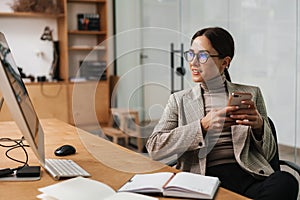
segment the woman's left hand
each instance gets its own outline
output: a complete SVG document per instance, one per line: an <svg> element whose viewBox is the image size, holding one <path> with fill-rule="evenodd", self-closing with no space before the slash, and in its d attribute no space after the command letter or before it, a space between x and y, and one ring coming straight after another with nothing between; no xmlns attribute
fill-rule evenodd
<svg viewBox="0 0 300 200"><path fill-rule="evenodd" d="M253 101L251 100L245 100L240 102L244 105L247 105L247 108L243 108L239 109L236 111L231 112L229 116L236 121L236 124L245 125L251 126L253 130L261 130L263 125L263 120L260 114L257 110Z"/></svg>

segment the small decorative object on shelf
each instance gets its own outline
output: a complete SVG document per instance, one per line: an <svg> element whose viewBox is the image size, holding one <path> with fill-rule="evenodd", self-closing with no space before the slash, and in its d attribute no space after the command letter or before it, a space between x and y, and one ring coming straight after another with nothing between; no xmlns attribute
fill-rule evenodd
<svg viewBox="0 0 300 200"><path fill-rule="evenodd" d="M12 4L10 4L10 6L14 11L15 12L34 12L43 13L54 14L58 14L62 12L62 10L58 5L56 2L56 0L14 0Z"/></svg>
<svg viewBox="0 0 300 200"><path fill-rule="evenodd" d="M18 70L20 74L23 81L24 82L34 82L35 80L34 76L32 75L27 75L24 73L22 68L20 67L18 67Z"/></svg>
<svg viewBox="0 0 300 200"><path fill-rule="evenodd" d="M59 42L57 41L53 41L52 32L52 31L47 25L44 29L44 31L40 39L44 41L48 41L52 42L53 46L53 59L49 74L51 76L52 80L56 80L59 81L62 79L59 76Z"/></svg>
<svg viewBox="0 0 300 200"><path fill-rule="evenodd" d="M77 14L78 28L78 30L82 30L99 31L100 29L100 16L99 14L85 13L83 14Z"/></svg>

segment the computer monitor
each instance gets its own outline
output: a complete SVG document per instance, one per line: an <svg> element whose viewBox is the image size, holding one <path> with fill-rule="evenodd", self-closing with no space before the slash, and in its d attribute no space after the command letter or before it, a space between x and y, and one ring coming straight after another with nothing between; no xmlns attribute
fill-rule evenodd
<svg viewBox="0 0 300 200"><path fill-rule="evenodd" d="M3 33L0 32L0 89L8 108L11 112L12 116L22 133L24 137L37 157L42 167L46 169L53 178L57 180L61 178L69 178L79 176L87 177L91 176L90 174L73 161L69 159L45 159L44 144L44 133L43 131L37 115L32 104L27 91L14 60L7 42ZM37 176L27 178L27 174L32 175L32 170L30 172L26 172L26 176L23 180L38 180ZM18 172L22 173L18 169L17 176L5 178L1 178L1 180L18 180ZM20 169L23 170L21 179L23 179L26 169L37 169L38 167L34 166ZM39 174L39 169L37 173L34 170L34 174Z"/></svg>
<svg viewBox="0 0 300 200"><path fill-rule="evenodd" d="M43 167L45 164L44 141L44 134L37 115L35 111L32 103L30 99L24 83L23 82L17 66L14 60L4 34L0 32L0 89L6 104L9 109L12 116L22 133L25 139L28 143L40 162Z"/></svg>

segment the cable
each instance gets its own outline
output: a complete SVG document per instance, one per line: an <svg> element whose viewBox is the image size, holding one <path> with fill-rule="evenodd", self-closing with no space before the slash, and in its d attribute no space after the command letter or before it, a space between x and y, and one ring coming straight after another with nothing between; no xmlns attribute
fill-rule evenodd
<svg viewBox="0 0 300 200"><path fill-rule="evenodd" d="M15 146L7 150L5 154L8 158L16 162L24 164L24 166L27 165L28 161L28 154L25 149L24 146L20 145L21 146ZM16 149L18 148L22 148L25 154L25 156L26 160L24 161L19 160L12 157L8 154L9 152L15 149Z"/></svg>
<svg viewBox="0 0 300 200"><path fill-rule="evenodd" d="M0 138L0 142L2 141L3 142L14 142L14 144L9 144L9 145L1 143L0 144L0 147L8 148L5 153L6 157L16 162L21 163L24 165L15 168L11 168L1 169L0 172L0 177L6 176L11 174L16 170L18 170L26 166L28 166L28 154L25 148L30 146L23 143L24 139L24 137L23 137L20 139L2 138ZM9 152L19 148L21 148L23 151L25 155L25 161L20 160L12 157L12 156L9 155Z"/></svg>

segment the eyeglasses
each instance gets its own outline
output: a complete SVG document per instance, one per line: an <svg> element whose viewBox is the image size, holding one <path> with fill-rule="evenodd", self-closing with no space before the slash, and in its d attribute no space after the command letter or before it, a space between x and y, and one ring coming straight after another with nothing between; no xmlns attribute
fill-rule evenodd
<svg viewBox="0 0 300 200"><path fill-rule="evenodd" d="M194 60L195 56L197 56L197 61L202 64L206 63L209 57L220 57L220 55L214 54L216 55L209 54L209 52L205 50L203 51L199 51L196 55L193 50L189 50L184 52L184 59L185 57L186 61L191 62Z"/></svg>

